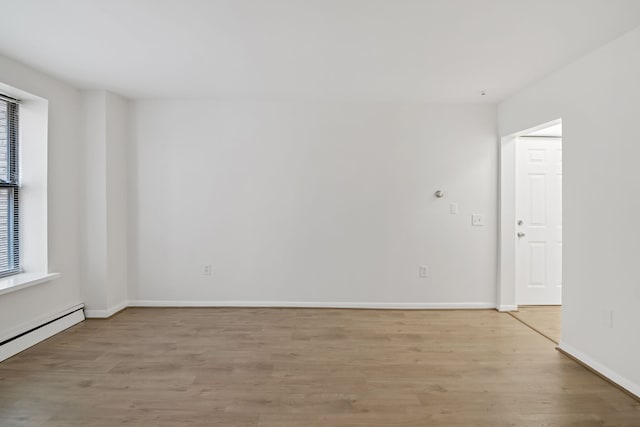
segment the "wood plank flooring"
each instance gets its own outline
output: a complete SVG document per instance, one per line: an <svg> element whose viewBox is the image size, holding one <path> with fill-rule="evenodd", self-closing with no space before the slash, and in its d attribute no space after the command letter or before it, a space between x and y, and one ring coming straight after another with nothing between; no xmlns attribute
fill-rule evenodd
<svg viewBox="0 0 640 427"><path fill-rule="evenodd" d="M509 313L527 325L545 336L558 345L561 337L561 306L521 306L518 311Z"/></svg>
<svg viewBox="0 0 640 427"><path fill-rule="evenodd" d="M508 315L490 310L468 311L400 311L316 309L218 309L130 308L110 319L86 321L0 364L0 423L1 427L145 426L485 426L640 426L640 403L556 351L552 343Z"/></svg>

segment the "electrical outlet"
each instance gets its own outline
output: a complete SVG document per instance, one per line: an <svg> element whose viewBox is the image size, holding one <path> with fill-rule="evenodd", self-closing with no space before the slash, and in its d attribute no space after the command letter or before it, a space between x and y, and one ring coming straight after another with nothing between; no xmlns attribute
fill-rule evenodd
<svg viewBox="0 0 640 427"><path fill-rule="evenodd" d="M484 226L484 220L483 215L477 214L473 214L472 217L472 225L475 226Z"/></svg>
<svg viewBox="0 0 640 427"><path fill-rule="evenodd" d="M212 274L212 265L210 264L205 264L203 267L203 275L206 276L211 276Z"/></svg>
<svg viewBox="0 0 640 427"><path fill-rule="evenodd" d="M422 278L427 278L429 275L429 269L427 265L421 265L419 268L419 277Z"/></svg>

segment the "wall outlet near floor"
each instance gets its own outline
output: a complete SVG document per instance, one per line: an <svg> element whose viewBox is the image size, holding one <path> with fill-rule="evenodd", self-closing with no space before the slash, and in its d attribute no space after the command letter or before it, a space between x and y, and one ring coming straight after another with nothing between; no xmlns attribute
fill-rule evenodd
<svg viewBox="0 0 640 427"><path fill-rule="evenodd" d="M427 278L429 275L429 269L427 265L421 265L419 268L419 277L422 278Z"/></svg>
<svg viewBox="0 0 640 427"><path fill-rule="evenodd" d="M202 274L205 276L211 276L212 274L212 265L210 264L205 264L203 267Z"/></svg>
<svg viewBox="0 0 640 427"><path fill-rule="evenodd" d="M483 215L477 214L473 214L472 217L472 225L475 226L484 226L484 220Z"/></svg>

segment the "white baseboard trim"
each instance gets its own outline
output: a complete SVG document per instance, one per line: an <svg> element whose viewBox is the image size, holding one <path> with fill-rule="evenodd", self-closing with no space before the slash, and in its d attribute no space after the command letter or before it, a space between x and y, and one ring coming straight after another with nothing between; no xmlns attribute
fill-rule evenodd
<svg viewBox="0 0 640 427"><path fill-rule="evenodd" d="M129 301L124 301L110 308L103 310L85 309L85 314L87 318L108 318L119 312L123 310L129 306Z"/></svg>
<svg viewBox="0 0 640 427"><path fill-rule="evenodd" d="M352 302L319 302L297 301L184 301L162 300L133 300L129 302L129 307L263 307L286 308L342 308L365 309L414 309L418 310L423 309L496 309L495 303L400 303Z"/></svg>
<svg viewBox="0 0 640 427"><path fill-rule="evenodd" d="M499 305L498 307L498 311L500 312L504 312L517 311L518 309L518 305Z"/></svg>
<svg viewBox="0 0 640 427"><path fill-rule="evenodd" d="M19 335L0 345L0 362L9 358L25 350L34 345L51 337L76 324L82 322L85 318L82 308L82 304L73 311L62 314L60 318L55 318L35 327L36 329L26 331Z"/></svg>
<svg viewBox="0 0 640 427"><path fill-rule="evenodd" d="M569 345L561 341L558 347L561 351L566 353L579 361L601 375L638 398L640 398L640 385L636 384L596 361L580 351Z"/></svg>

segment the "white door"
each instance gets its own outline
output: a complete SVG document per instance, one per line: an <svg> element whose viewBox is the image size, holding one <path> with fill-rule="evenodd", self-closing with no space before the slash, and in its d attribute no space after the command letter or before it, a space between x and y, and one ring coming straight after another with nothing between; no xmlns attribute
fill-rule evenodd
<svg viewBox="0 0 640 427"><path fill-rule="evenodd" d="M517 159L516 207L517 233L517 292L516 297L518 305L561 305L562 280L562 138L520 137L516 143Z"/></svg>

